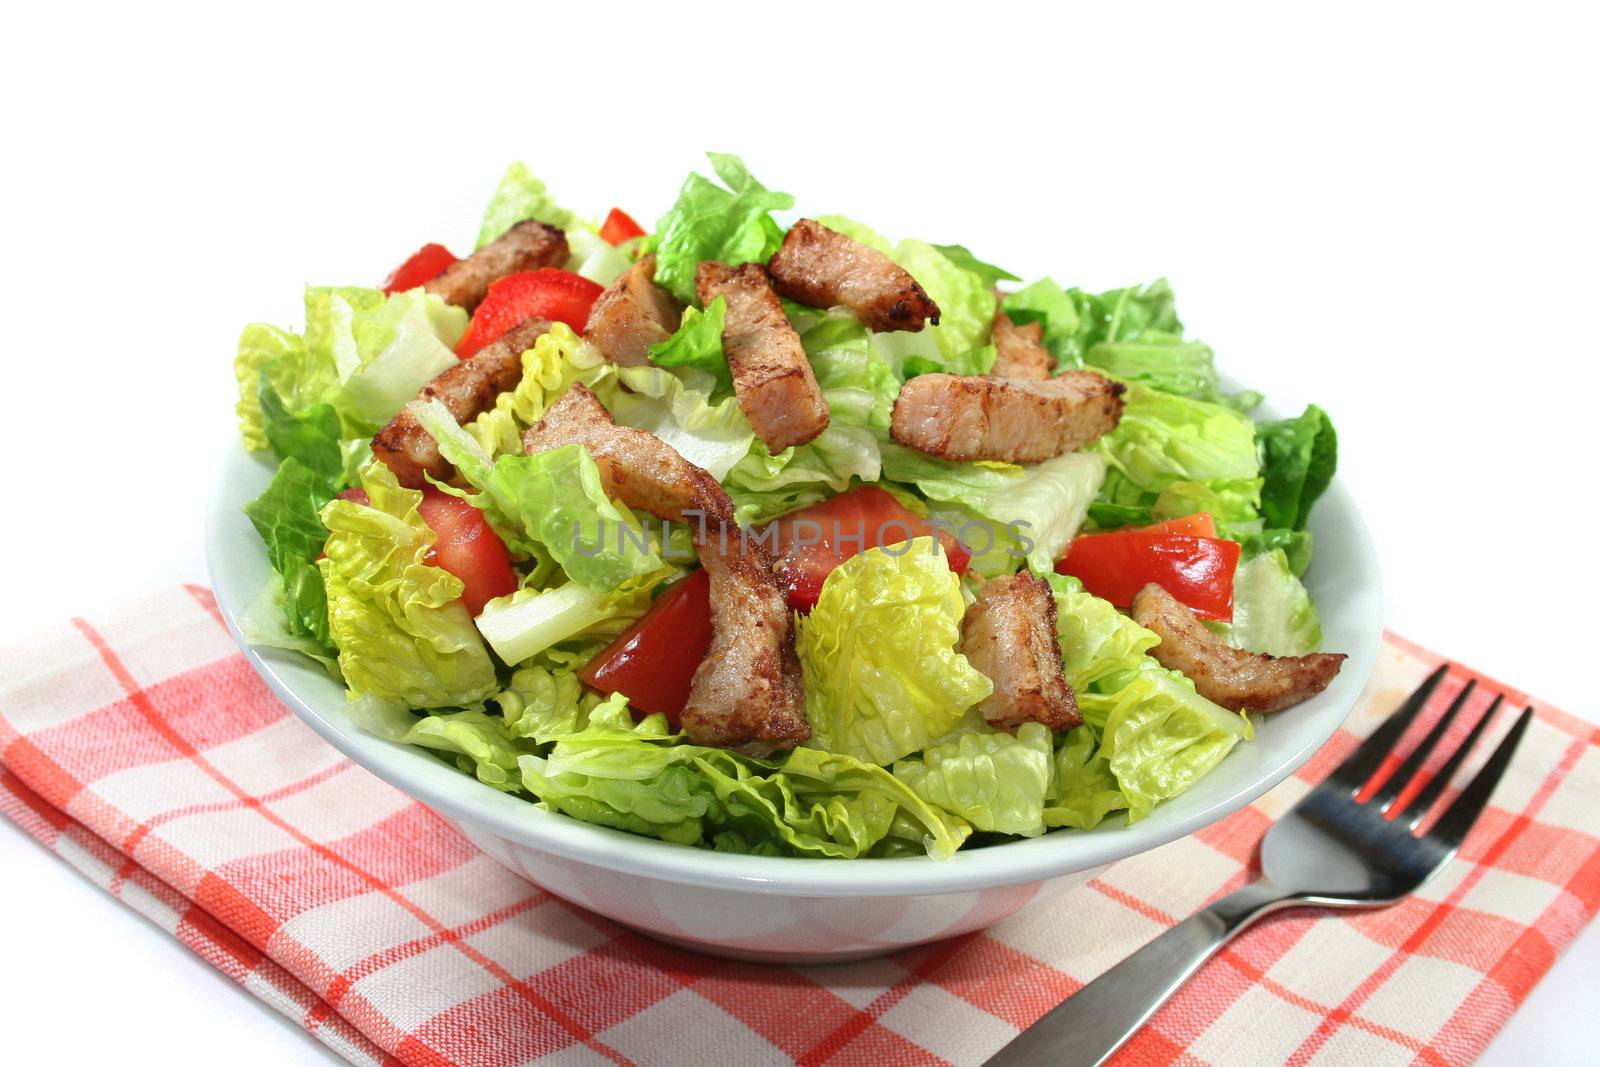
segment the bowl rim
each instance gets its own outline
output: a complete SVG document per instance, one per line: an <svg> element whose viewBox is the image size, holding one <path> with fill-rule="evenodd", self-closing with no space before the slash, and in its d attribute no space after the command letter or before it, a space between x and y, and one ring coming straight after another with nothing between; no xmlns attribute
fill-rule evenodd
<svg viewBox="0 0 1600 1067"><path fill-rule="evenodd" d="M1354 708L1374 668L1382 639L1383 588L1373 543L1354 499L1337 477L1319 503L1318 513L1337 522L1352 539L1343 546L1358 563L1359 601L1368 605L1343 670L1319 701L1332 697L1337 706L1320 707L1315 728L1288 754L1205 803L1173 808L1181 797L1134 825L1104 824L1092 831L1060 831L958 853L942 861L926 857L837 861L815 858L752 856L674 844L580 821L482 784L430 754L362 732L345 717L319 710L285 674L305 670L309 661L294 654L250 645L241 634L238 616L260 589L243 590L227 555L243 530L255 534L236 507L243 460L257 465L266 477L271 468L244 450L236 435L227 446L207 509L206 540L208 570L224 624L254 670L301 720L356 764L448 818L473 825L510 842L616 872L695 887L805 896L892 896L954 893L1025 884L1108 864L1182 838L1246 806L1293 774L1333 735Z"/></svg>

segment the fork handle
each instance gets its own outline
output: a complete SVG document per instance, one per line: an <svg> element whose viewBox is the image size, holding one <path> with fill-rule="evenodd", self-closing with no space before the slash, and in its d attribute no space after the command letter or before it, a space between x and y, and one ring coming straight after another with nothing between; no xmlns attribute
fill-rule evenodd
<svg viewBox="0 0 1600 1067"><path fill-rule="evenodd" d="M1184 920L1096 978L1032 1025L987 1061L986 1067L1043 1064L1076 1067L1101 1064L1130 1037L1212 956L1240 931L1265 913L1298 903L1295 898L1262 879L1243 887Z"/></svg>

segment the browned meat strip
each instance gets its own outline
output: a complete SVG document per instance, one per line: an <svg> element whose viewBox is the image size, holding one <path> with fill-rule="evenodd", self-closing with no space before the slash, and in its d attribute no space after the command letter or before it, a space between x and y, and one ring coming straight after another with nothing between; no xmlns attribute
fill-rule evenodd
<svg viewBox="0 0 1600 1067"><path fill-rule="evenodd" d="M1065 680L1062 655L1056 636L1056 605L1047 582L1026 572L985 582L963 619L962 650L973 666L990 678L994 685L993 693L978 706L985 719L996 728L1013 731L1024 722L1037 721L1055 731L1083 724L1072 689Z"/></svg>
<svg viewBox="0 0 1600 1067"><path fill-rule="evenodd" d="M926 322L939 323L940 309L918 282L889 257L812 220L803 218L789 230L782 245L767 263L778 294L808 306L824 308L842 305L851 309L873 331L920 331Z"/></svg>
<svg viewBox="0 0 1600 1067"><path fill-rule="evenodd" d="M653 283L655 259L651 254L635 264L602 293L593 306L585 330L585 337L594 342L612 362L624 366L647 365L649 346L666 340L679 328L682 310L671 296Z"/></svg>
<svg viewBox="0 0 1600 1067"><path fill-rule="evenodd" d="M928 454L957 461L992 460L1024 463L1041 461L1080 448L1112 430L1121 418L1123 385L1088 371L1070 371L1043 381L935 373L916 376L901 388L892 414L891 435L895 441Z"/></svg>
<svg viewBox="0 0 1600 1067"><path fill-rule="evenodd" d="M464 423L492 406L500 393L517 386L523 373L522 356L552 324L542 319L529 319L512 328L506 334L433 379L419 394L419 399L439 399L459 423ZM424 473L444 482L454 475L454 469L440 454L433 438L406 409L401 411L372 440L373 455L390 467L401 486L421 490L426 484Z"/></svg>
<svg viewBox="0 0 1600 1067"><path fill-rule="evenodd" d="M570 253L563 231L532 219L516 224L494 241L454 264L423 286L425 290L438 296L448 303L473 311L483 299L491 283L511 273L547 267L558 267L565 263Z"/></svg>
<svg viewBox="0 0 1600 1067"><path fill-rule="evenodd" d="M1343 654L1319 653L1295 657L1274 657L1234 648L1204 626L1189 609L1155 583L1145 586L1133 601L1131 613L1136 622L1160 636L1161 640L1150 652L1164 667L1180 671L1192 680L1199 694L1227 709L1272 712L1303 702L1328 687L1347 657Z"/></svg>
<svg viewBox="0 0 1600 1067"><path fill-rule="evenodd" d="M1035 322L1017 325L1003 311L997 310L994 321L992 335L996 350L996 360L991 371L992 376L1015 379L1042 380L1049 378L1056 361L1042 342L1042 323Z"/></svg>
<svg viewBox="0 0 1600 1067"><path fill-rule="evenodd" d="M637 509L666 520L687 522L696 529L696 550L709 575L713 636L707 654L695 673L681 723L694 743L733 748L756 755L796 745L810 736L789 611L768 551L753 539L744 537L734 522L732 504L714 478L648 431L616 425L591 390L575 383L524 436L524 450L531 454L575 443L583 446L595 460L608 494Z"/></svg>
<svg viewBox="0 0 1600 1067"><path fill-rule="evenodd" d="M761 264L748 263L736 268L717 262L699 262L696 274L696 289L703 305L721 294L726 302L723 344L740 406L756 433L772 453L813 440L829 425L828 409L798 335L789 322Z"/></svg>

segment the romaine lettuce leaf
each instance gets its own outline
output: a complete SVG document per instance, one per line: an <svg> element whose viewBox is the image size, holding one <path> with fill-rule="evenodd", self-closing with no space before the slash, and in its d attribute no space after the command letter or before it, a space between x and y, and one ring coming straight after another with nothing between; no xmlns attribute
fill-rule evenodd
<svg viewBox="0 0 1600 1067"><path fill-rule="evenodd" d="M1094 452L1068 453L1033 465L958 463L929 456L891 443L883 447L883 477L916 486L929 500L960 504L1007 531L1016 541L1015 552L1037 573L1049 572L1081 526L1105 476L1105 460ZM977 544L972 547L981 551L989 546Z"/></svg>
<svg viewBox="0 0 1600 1067"><path fill-rule="evenodd" d="M521 437L525 430L538 420L548 406L576 381L601 391L616 370L597 347L585 340L564 323L557 323L522 354L523 375L515 388L499 394L492 409L481 414L465 428L490 456L522 453Z"/></svg>
<svg viewBox="0 0 1600 1067"><path fill-rule="evenodd" d="M654 364L664 367L690 367L715 377L718 391L731 390L732 379L722 341L726 310L726 298L719 294L702 310L692 307L686 309L678 330L668 340L649 346L649 357Z"/></svg>
<svg viewBox="0 0 1600 1067"><path fill-rule="evenodd" d="M486 207L476 246L481 248L499 237L516 224L531 218L564 230L571 230L580 224L577 216L557 205L542 181L535 177L527 165L519 161L509 166Z"/></svg>
<svg viewBox="0 0 1600 1067"><path fill-rule="evenodd" d="M815 746L883 766L928 746L956 727L966 710L989 695L993 685L958 652L963 604L957 577L951 573L936 538L917 538L889 550L874 547L847 560L828 576L812 614L800 623L797 648L805 673L807 710Z"/></svg>
<svg viewBox="0 0 1600 1067"><path fill-rule="evenodd" d="M1309 405L1301 416L1258 425L1256 430L1264 482L1261 494L1261 512L1268 527L1304 530L1313 505L1331 483L1337 463L1337 438L1330 417L1316 405Z"/></svg>
<svg viewBox="0 0 1600 1067"><path fill-rule="evenodd" d="M1110 769L1107 758L1099 751L1099 740L1093 728L1085 725L1071 731L1054 754L1054 772L1042 819L1047 827L1062 826L1085 830L1094 828L1112 811L1126 809L1128 802Z"/></svg>
<svg viewBox="0 0 1600 1067"><path fill-rule="evenodd" d="M263 379L269 382L288 409L304 407L314 402L333 381L332 367L308 361L305 341L300 335L264 324L252 323L245 327L239 338L234 366L239 392L236 409L245 446L252 451L266 450L271 446L264 427L260 399Z"/></svg>
<svg viewBox="0 0 1600 1067"><path fill-rule="evenodd" d="M320 649L322 659L333 650L323 580L315 564L329 533L320 519L320 509L334 496L337 487L332 480L291 456L283 460L266 490L243 509L266 545L270 564L279 578L284 623L288 637Z"/></svg>
<svg viewBox="0 0 1600 1067"><path fill-rule="evenodd" d="M651 590L680 572L664 566L658 571L638 578L613 591L596 591L574 580L548 589L526 588L488 602L475 620L479 632L506 664L518 665L556 645L579 637L616 636L649 608Z"/></svg>
<svg viewBox="0 0 1600 1067"><path fill-rule="evenodd" d="M939 324L926 326L922 332L932 336L944 364L982 347L989 337L996 307L992 282L987 282L983 273L965 268L933 244L908 238L897 245L893 254L894 260L917 280L940 308Z"/></svg>
<svg viewBox="0 0 1600 1067"><path fill-rule="evenodd" d="M686 304L699 304L693 279L698 262L711 259L734 265L768 259L781 244L784 231L771 217L770 211L792 208L794 201L788 194L770 191L755 180L738 156L716 153L707 153L726 189L693 172L686 178L675 204L659 221L652 241L656 257L655 282Z"/></svg>
<svg viewBox="0 0 1600 1067"><path fill-rule="evenodd" d="M1104 757L1128 803L1130 823L1147 817L1157 805L1186 791L1217 766L1239 741L1252 736L1248 719L1225 710L1196 693L1192 683L1180 673L1165 671L1151 659L1115 692L1104 694L1079 692L1077 698L1085 720L1100 732L1101 744L1098 754Z"/></svg>
<svg viewBox="0 0 1600 1067"><path fill-rule="evenodd" d="M853 239L866 246L885 255L892 255L892 244L871 227L841 215L820 215L813 220L819 224Z"/></svg>
<svg viewBox="0 0 1600 1067"><path fill-rule="evenodd" d="M1055 355L1057 371L1082 367L1084 347L1080 334L1083 324L1077 303L1050 278L1044 278L1005 296L1002 301L1002 308L1008 317L1019 325L1037 322L1042 324L1042 343Z"/></svg>
<svg viewBox="0 0 1600 1067"><path fill-rule="evenodd" d="M689 369L675 373L659 367L639 366L618 369L618 378L626 388L608 392L604 401L618 422L652 432L690 462L710 472L719 482L749 451L755 435L736 398L729 394L712 404L711 378Z"/></svg>
<svg viewBox="0 0 1600 1067"><path fill-rule="evenodd" d="M976 829L1025 836L1036 836L1044 832L1043 810L1052 775L1052 742L1050 730L1040 723L1030 722L1022 724L1014 735L990 729L967 732L950 741L928 747L917 757L896 762L893 772L927 802L962 817Z"/></svg>
<svg viewBox="0 0 1600 1067"><path fill-rule="evenodd" d="M1255 428L1250 419L1229 408L1132 384L1124 396L1125 406L1119 426L1094 445L1112 466L1099 499L1106 503L1138 511L1157 512L1160 519L1209 509L1219 523L1234 525L1256 521L1261 488L1260 469L1255 448Z"/></svg>
<svg viewBox="0 0 1600 1067"><path fill-rule="evenodd" d="M1056 604L1056 631L1068 683L1077 691L1083 691L1102 679L1117 673L1138 669L1149 650L1159 643L1159 637L1117 610L1112 604L1087 592L1078 578L1051 573L1045 575Z"/></svg>
<svg viewBox="0 0 1600 1067"><path fill-rule="evenodd" d="M991 289L999 281L1015 281L1020 280L1017 276L1001 268L979 259L966 247L958 244L934 244L933 247L955 266L979 276Z"/></svg>
<svg viewBox="0 0 1600 1067"><path fill-rule="evenodd" d="M515 792L523 787L517 759L533 752L533 746L510 735L504 719L480 709L469 709L456 712L435 713L421 717L399 738L401 742L455 755L459 769L476 777L485 784L502 791Z"/></svg>
<svg viewBox="0 0 1600 1067"><path fill-rule="evenodd" d="M1208 623L1236 647L1276 656L1297 656L1316 651L1321 643L1320 622L1308 592L1291 570L1284 550L1274 549L1248 558L1236 568L1234 582L1234 611L1231 623Z"/></svg>
<svg viewBox="0 0 1600 1067"><path fill-rule="evenodd" d="M436 538L416 509L422 493L401 488L386 465L374 462L363 469L361 480L372 506L336 499L323 506L321 518L329 533L318 567L327 590L330 635L339 651L339 665L353 695L370 694L417 708L471 705L497 689L494 666L460 598L464 586L457 577L424 561Z"/></svg>

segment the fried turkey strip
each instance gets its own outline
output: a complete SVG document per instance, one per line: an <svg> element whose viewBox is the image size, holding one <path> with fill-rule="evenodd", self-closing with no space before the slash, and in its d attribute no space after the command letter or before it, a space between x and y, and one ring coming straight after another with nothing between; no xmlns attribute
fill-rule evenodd
<svg viewBox="0 0 1600 1067"><path fill-rule="evenodd" d="M772 454L813 440L827 428L830 414L805 351L771 286L766 270L760 264L748 263L735 268L719 262L702 261L696 271L696 289L703 305L720 295L727 301L722 341L740 407L756 432Z"/></svg>
<svg viewBox="0 0 1600 1067"><path fill-rule="evenodd" d="M681 308L671 295L653 283L655 258L652 254L640 260L608 287L596 301L590 313L584 333L614 363L624 366L647 365L649 346L668 340L681 323Z"/></svg>
<svg viewBox="0 0 1600 1067"><path fill-rule="evenodd" d="M504 335L434 378L419 394L419 399L439 399L460 424L492 407L500 393L515 387L523 374L522 356L552 325L544 319L529 319L515 326ZM402 410L372 439L373 456L388 465L402 486L418 490L426 486L425 473L443 482L454 475L453 466L441 457L434 439L408 410Z"/></svg>
<svg viewBox="0 0 1600 1067"><path fill-rule="evenodd" d="M842 305L851 309L873 331L920 331L927 322L938 324L941 310L919 283L889 257L849 237L809 219L802 219L789 230L780 248L767 262L777 293L804 305L825 308Z"/></svg>
<svg viewBox="0 0 1600 1067"><path fill-rule="evenodd" d="M1165 667L1180 671L1191 679L1200 695L1229 710L1278 711L1309 699L1329 686L1347 657L1343 654L1317 653L1295 657L1274 657L1234 648L1204 626L1192 612L1155 583L1145 586L1132 602L1132 618L1162 639L1149 653Z"/></svg>
<svg viewBox="0 0 1600 1067"><path fill-rule="evenodd" d="M681 722L691 741L758 754L792 747L810 736L789 610L776 578L772 558L762 545L740 535L727 494L707 471L688 462L668 444L644 430L617 425L592 391L575 383L524 436L524 449L529 455L575 443L583 446L595 460L608 494L637 509L668 521L685 522L695 528L696 551L709 576L713 634L707 654L695 673Z"/></svg>
<svg viewBox="0 0 1600 1067"><path fill-rule="evenodd" d="M992 680L995 690L978 706L985 719L996 728L1013 731L1024 722L1036 721L1055 731L1083 724L1072 689L1065 680L1062 655L1056 636L1056 603L1047 582L1025 572L985 582L963 618L962 650L973 666Z"/></svg>
<svg viewBox="0 0 1600 1067"><path fill-rule="evenodd" d="M1121 416L1124 386L1089 371L1069 371L1041 382L988 376L959 376L940 373L923 374L904 383L893 409L891 435L896 442L934 456L960 461L989 460L1024 463L1041 461L1080 448L1114 429Z"/></svg>
<svg viewBox="0 0 1600 1067"><path fill-rule="evenodd" d="M516 224L495 240L453 264L422 287L447 302L472 312L483 299L490 285L507 274L547 267L559 267L569 259L569 248L562 230L531 219Z"/></svg>

